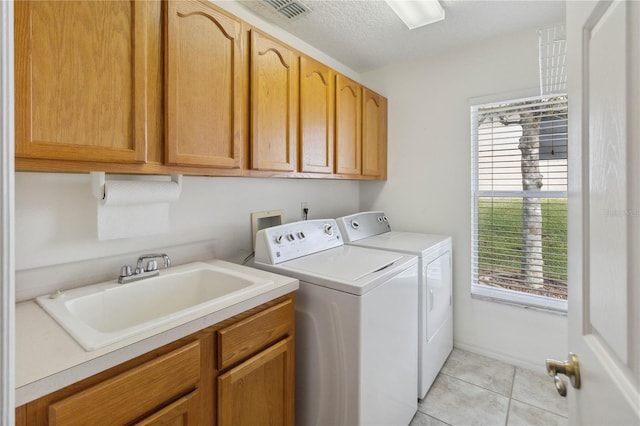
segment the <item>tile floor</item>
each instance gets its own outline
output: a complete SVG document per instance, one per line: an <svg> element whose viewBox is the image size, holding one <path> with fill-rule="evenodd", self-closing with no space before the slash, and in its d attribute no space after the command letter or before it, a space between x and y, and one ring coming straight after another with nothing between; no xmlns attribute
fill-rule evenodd
<svg viewBox="0 0 640 426"><path fill-rule="evenodd" d="M537 372L515 366L489 358L458 349L454 349L425 398L418 403L418 411L409 426L478 425L505 425L509 426L522 425L568 425L567 412L567 400L558 395L551 379L543 371Z"/></svg>

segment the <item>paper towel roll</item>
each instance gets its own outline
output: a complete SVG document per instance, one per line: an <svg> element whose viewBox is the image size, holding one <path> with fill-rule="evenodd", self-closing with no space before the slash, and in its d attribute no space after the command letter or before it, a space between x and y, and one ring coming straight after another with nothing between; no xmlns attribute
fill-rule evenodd
<svg viewBox="0 0 640 426"><path fill-rule="evenodd" d="M92 191L98 199L97 218L98 237L100 240L135 237L161 234L169 231L169 203L178 200L181 190L181 177L177 176L175 180L169 181L139 181L123 180L105 181L104 174L92 173Z"/></svg>
<svg viewBox="0 0 640 426"><path fill-rule="evenodd" d="M98 240L104 240L138 237L144 236L157 235L169 232L170 223L169 218L169 203L155 203L146 205L142 204L122 206L98 206L97 218L98 224Z"/></svg>
<svg viewBox="0 0 640 426"><path fill-rule="evenodd" d="M154 181L106 181L104 187L104 198L101 200L101 204L107 206L120 206L144 204L166 203L178 200L180 193L180 188L178 184L172 181L168 182Z"/></svg>

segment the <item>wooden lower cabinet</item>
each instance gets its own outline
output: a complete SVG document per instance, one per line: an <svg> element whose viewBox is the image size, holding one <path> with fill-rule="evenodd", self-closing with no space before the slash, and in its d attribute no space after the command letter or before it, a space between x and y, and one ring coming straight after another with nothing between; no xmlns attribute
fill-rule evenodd
<svg viewBox="0 0 640 426"><path fill-rule="evenodd" d="M208 328L21 406L16 409L17 424L33 426L115 425L173 426L265 424L294 425L294 301L292 293L249 310Z"/></svg>
<svg viewBox="0 0 640 426"><path fill-rule="evenodd" d="M15 426L25 426L27 425L26 412L26 405L22 405L24 406L21 406L16 409L15 418Z"/></svg>
<svg viewBox="0 0 640 426"><path fill-rule="evenodd" d="M218 417L220 425L243 425L250 426L258 424L281 425L294 425L293 393L294 385L294 354L293 337L288 337L234 368L218 377ZM251 401L249 408L246 401ZM259 423L255 419L262 419Z"/></svg>
<svg viewBox="0 0 640 426"><path fill-rule="evenodd" d="M146 414L155 410L161 405L172 401L197 388L200 378L200 358L201 352L200 341L197 340L167 354L68 397L49 406L49 425L78 425L90 424L94 425L127 424Z"/></svg>
<svg viewBox="0 0 640 426"><path fill-rule="evenodd" d="M134 424L137 426L193 426L202 424L199 408L200 397L198 389L162 409L140 422Z"/></svg>

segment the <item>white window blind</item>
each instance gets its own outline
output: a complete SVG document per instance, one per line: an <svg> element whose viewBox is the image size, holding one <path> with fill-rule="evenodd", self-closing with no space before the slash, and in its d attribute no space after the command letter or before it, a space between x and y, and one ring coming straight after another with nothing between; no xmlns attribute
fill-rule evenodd
<svg viewBox="0 0 640 426"><path fill-rule="evenodd" d="M481 296L506 300L516 303L566 311L567 274L567 97L563 95L503 102L472 107L472 196L472 293Z"/></svg>
<svg viewBox="0 0 640 426"><path fill-rule="evenodd" d="M566 44L565 27L562 23L551 27L540 29L538 30L539 50L540 94L548 96L552 94L559 94L566 93L567 78L566 65Z"/></svg>

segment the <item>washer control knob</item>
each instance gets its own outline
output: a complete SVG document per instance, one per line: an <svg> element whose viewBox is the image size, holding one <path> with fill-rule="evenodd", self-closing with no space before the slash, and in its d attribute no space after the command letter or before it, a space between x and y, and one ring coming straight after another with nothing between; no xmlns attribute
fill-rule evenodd
<svg viewBox="0 0 640 426"><path fill-rule="evenodd" d="M328 224L325 224L324 227L324 232L325 234L330 236L333 235L333 229L332 225Z"/></svg>
<svg viewBox="0 0 640 426"><path fill-rule="evenodd" d="M281 234L282 235L278 235L275 237L275 241L278 245L279 244L282 242L283 235Z"/></svg>
<svg viewBox="0 0 640 426"><path fill-rule="evenodd" d="M354 221L351 222L351 225L353 229L358 229L360 225L359 222L358 222L354 220Z"/></svg>
<svg viewBox="0 0 640 426"><path fill-rule="evenodd" d="M295 236L292 234L287 234L287 236L286 237L288 241L293 241L295 240Z"/></svg>
<svg viewBox="0 0 640 426"><path fill-rule="evenodd" d="M386 215L382 217L384 222L388 222L388 217L387 219Z"/></svg>
<svg viewBox="0 0 640 426"><path fill-rule="evenodd" d="M297 233L298 238L301 239L305 239L306 236L305 236L304 232L301 231Z"/></svg>
<svg viewBox="0 0 640 426"><path fill-rule="evenodd" d="M382 223L383 221L383 216L378 216L377 218L378 222Z"/></svg>

